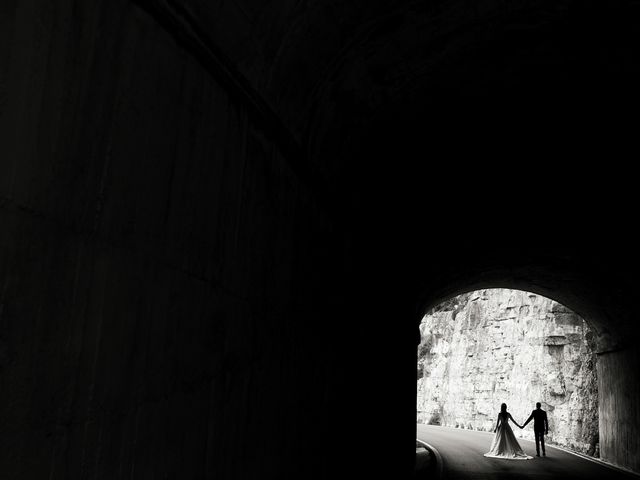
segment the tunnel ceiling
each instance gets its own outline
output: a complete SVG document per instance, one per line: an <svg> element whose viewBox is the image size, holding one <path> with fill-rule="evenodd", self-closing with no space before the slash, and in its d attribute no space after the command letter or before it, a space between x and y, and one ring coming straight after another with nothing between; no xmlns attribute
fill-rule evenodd
<svg viewBox="0 0 640 480"><path fill-rule="evenodd" d="M606 147L606 160L633 141L632 127L626 124L626 113L639 104L636 86L640 80L635 25L640 14L639 2L546 1L489 2L382 0L252 1L136 0L186 18L197 36L202 36L268 106L307 155L305 159L314 178L323 184L336 205L347 205L354 185L365 191L360 198L380 196L379 182L361 182L362 177L399 181L381 191L412 191L428 186L421 194L403 200L409 207L400 221L382 200L370 206L372 228L389 221L400 229L413 226L406 238L429 238L437 257L428 259L433 278L422 280L422 289L434 300L472 288L505 287L529 289L561 301L601 326L630 322L624 315L626 285L632 283L632 272L611 282L607 266L623 263L631 246L611 251L595 251L577 246L583 238L603 237L619 228L617 219L596 230L591 225L594 215L606 219L617 205L600 206L597 199L585 209L583 191L601 189L575 177L585 169L572 170L570 177L557 174L556 159L580 157L595 152L598 143ZM502 235L503 227L497 225L490 236L462 239L430 234L436 228L451 228L451 220L462 214L442 208L442 200L453 191L468 191L464 199L479 214L465 217L467 232L486 231L495 204L518 204L526 215L537 214L555 225L527 233L530 243L541 251L528 260L520 251L505 253L515 238ZM459 158L470 158L479 165L484 156L503 157L513 166L514 150L525 174L520 180L489 192L477 188L492 175L474 170L467 183L451 186L442 179L456 179ZM385 162L369 161L375 156L393 161L393 169ZM609 313L598 311L606 303ZM406 251L419 251L418 244Z"/></svg>
<svg viewBox="0 0 640 480"><path fill-rule="evenodd" d="M607 109L611 100L631 90L638 76L632 26L639 9L629 2L597 3L568 1L473 2L451 1L331 0L274 2L243 0L212 2L201 0L138 0L142 3L159 5L196 23L199 31L214 43L273 109L301 144L315 155L323 155L323 144L334 150L344 148L344 136L359 139L358 131L368 131L371 122L404 112L428 108L439 113L463 110L479 116L489 108L510 109L526 100L523 110L551 104L575 117L588 99L589 111L593 111L595 99Z"/></svg>

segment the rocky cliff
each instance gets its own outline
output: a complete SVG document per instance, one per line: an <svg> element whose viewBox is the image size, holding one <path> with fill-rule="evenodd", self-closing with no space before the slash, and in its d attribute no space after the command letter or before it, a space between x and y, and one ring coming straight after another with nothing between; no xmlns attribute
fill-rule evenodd
<svg viewBox="0 0 640 480"><path fill-rule="evenodd" d="M550 431L547 440L592 455L598 455L598 416L596 370L596 356L593 352L592 333L583 319L567 308L547 298L527 292L503 289L474 291L451 299L428 312L420 326L422 337L418 353L418 385L417 410L418 422L478 430L492 431L501 403L505 402L514 419L522 425L539 400L548 414ZM523 430L515 428L516 436L533 438L532 422Z"/></svg>

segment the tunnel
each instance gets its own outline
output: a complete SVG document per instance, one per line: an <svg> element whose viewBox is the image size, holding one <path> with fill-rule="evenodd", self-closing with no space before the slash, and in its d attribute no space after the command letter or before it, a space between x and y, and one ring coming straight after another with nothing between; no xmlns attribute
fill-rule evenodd
<svg viewBox="0 0 640 480"><path fill-rule="evenodd" d="M637 180L632 159L637 157L639 53L635 38L640 18L638 1L593 2L530 0L507 2L336 0L282 2L175 0L7 1L0 8L0 471L9 479L229 478L238 479L413 478L416 431L416 366L420 321L426 310L457 294L485 288L513 288L558 300L589 322L594 331L597 359L600 457L612 464L640 473L640 393L637 308Z"/></svg>
<svg viewBox="0 0 640 480"><path fill-rule="evenodd" d="M417 424L459 429L454 435L466 435L466 431L495 433L499 406L504 402L512 416L512 430L516 439L535 440L534 425L526 429L526 422L538 402L547 417L545 445L599 458L599 436L596 344L594 334L587 322L564 305L534 293L509 289L483 289L469 292L451 298L426 312L420 324L421 341L418 347L416 417ZM437 430L431 439L428 428L424 435L425 441L437 443ZM492 438L490 434L480 446L488 450Z"/></svg>

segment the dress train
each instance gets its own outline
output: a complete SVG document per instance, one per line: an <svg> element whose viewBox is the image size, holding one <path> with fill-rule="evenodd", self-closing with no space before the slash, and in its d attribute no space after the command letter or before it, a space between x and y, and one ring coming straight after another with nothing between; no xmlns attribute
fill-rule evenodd
<svg viewBox="0 0 640 480"><path fill-rule="evenodd" d="M487 457L507 459L524 460L532 459L533 457L526 455L519 444L506 418L501 421L493 440L489 451L483 455Z"/></svg>

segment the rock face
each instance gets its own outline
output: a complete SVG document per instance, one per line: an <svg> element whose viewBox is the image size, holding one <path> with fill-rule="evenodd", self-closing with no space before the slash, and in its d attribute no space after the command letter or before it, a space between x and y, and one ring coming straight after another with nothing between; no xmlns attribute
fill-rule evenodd
<svg viewBox="0 0 640 480"><path fill-rule="evenodd" d="M549 417L549 434L546 440L592 455L597 455L598 433L598 409L596 371L596 356L593 352L592 333L583 319L569 309L545 297L522 291L502 289L491 289L467 293L449 300L427 313L420 326L422 338L418 353L417 422L488 431L493 430L501 402L506 403L515 420L523 424L538 400ZM513 429L517 436L533 439L533 426L531 422L524 430Z"/></svg>

